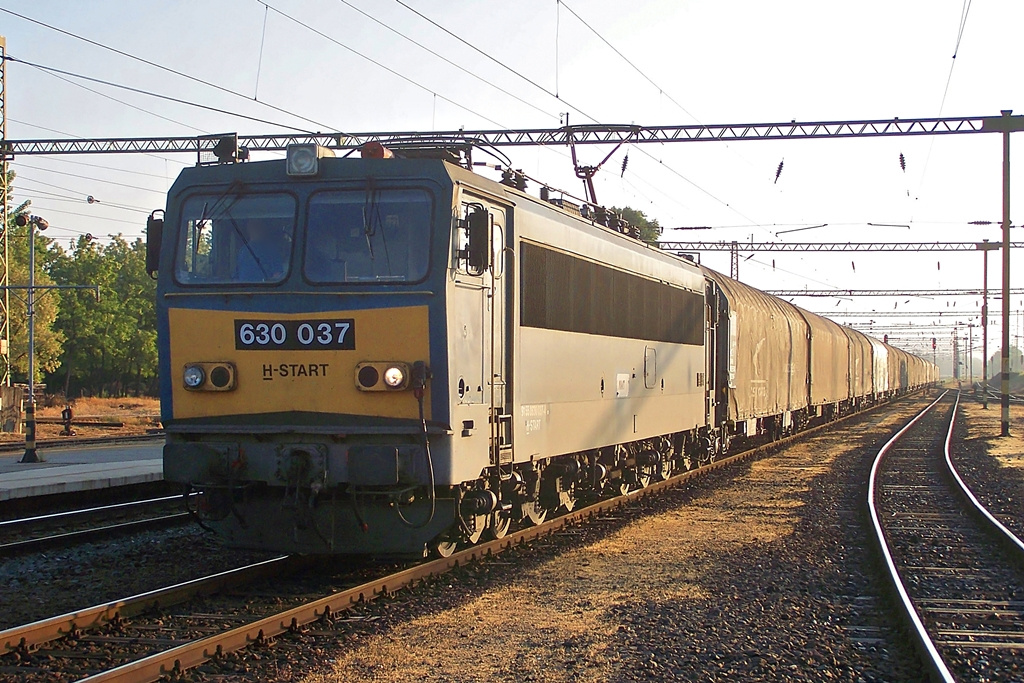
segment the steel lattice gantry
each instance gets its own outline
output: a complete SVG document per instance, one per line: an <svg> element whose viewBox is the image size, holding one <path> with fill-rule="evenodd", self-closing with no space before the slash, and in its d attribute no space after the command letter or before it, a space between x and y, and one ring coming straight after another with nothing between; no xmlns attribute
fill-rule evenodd
<svg viewBox="0 0 1024 683"><path fill-rule="evenodd" d="M833 298L859 296L878 297L908 296L931 297L982 296L984 290L978 289L796 289L794 290L764 290L769 294L780 297L795 297L800 296ZM1009 294L1024 294L1024 288L1012 288ZM990 291L989 297L997 300L998 296L993 297Z"/></svg>
<svg viewBox="0 0 1024 683"><path fill-rule="evenodd" d="M661 241L658 245L662 250L688 252L713 251L732 252L736 251L745 252L922 252L929 251L952 252L979 252L978 242L792 242L750 242L716 241L678 242ZM1011 242L1011 248L1024 248L1024 242ZM1002 245L993 243L997 249Z"/></svg>
<svg viewBox="0 0 1024 683"><path fill-rule="evenodd" d="M3 150L8 156L62 154L209 152L225 137L234 137L239 147L254 151L281 151L295 143L313 143L337 149L355 149L372 140L396 147L406 145L475 145L495 147L584 145L630 143L706 142L723 141L806 139L828 139L963 134L993 132L994 128L985 121L1005 117L947 117L908 119L871 119L867 120L671 126L598 125L576 125L550 129L465 130L434 132L321 133L241 136L233 133L192 137L3 140Z"/></svg>

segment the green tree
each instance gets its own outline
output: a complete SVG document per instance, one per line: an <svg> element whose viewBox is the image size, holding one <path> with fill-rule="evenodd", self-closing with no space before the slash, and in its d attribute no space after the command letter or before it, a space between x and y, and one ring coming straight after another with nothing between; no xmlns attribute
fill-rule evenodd
<svg viewBox="0 0 1024 683"><path fill-rule="evenodd" d="M627 207L612 207L611 211L621 214L622 218L632 225L640 228L641 232L641 240L647 243L652 244L657 242L663 231L662 227L656 219L648 218L643 211Z"/></svg>
<svg viewBox="0 0 1024 683"><path fill-rule="evenodd" d="M104 245L87 236L80 237L73 247L53 264L52 273L60 283L100 286L100 300L89 290L66 292L55 326L67 337L58 369L51 378L61 383L69 396L81 392L116 395L147 392L153 388L157 370L155 298L155 284L145 273L145 245L140 238L129 244L120 234Z"/></svg>

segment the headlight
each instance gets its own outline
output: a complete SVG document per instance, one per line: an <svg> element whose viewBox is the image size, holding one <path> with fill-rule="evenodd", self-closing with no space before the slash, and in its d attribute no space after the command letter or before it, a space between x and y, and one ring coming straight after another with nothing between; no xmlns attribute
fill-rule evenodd
<svg viewBox="0 0 1024 683"><path fill-rule="evenodd" d="M205 381L205 372L200 366L190 365L185 368L183 375L183 380L186 387L192 389L198 388Z"/></svg>
<svg viewBox="0 0 1024 683"><path fill-rule="evenodd" d="M333 150L319 145L302 143L289 145L286 151L286 167L288 176L314 176L318 174L320 158L334 156Z"/></svg>
<svg viewBox="0 0 1024 683"><path fill-rule="evenodd" d="M378 392L401 391L409 388L411 373L409 364L398 361L364 361L357 364L355 368L355 383L357 391Z"/></svg>
<svg viewBox="0 0 1024 683"><path fill-rule="evenodd" d="M400 388L406 381L406 374L402 368L397 366L389 366L384 373L384 380L387 385L392 388Z"/></svg>

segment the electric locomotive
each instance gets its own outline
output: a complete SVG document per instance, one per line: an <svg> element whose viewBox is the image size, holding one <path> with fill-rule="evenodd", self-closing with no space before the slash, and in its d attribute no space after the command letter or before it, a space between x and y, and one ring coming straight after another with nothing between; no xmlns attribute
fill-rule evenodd
<svg viewBox="0 0 1024 683"><path fill-rule="evenodd" d="M283 160L201 166L184 169L170 191L163 217L149 219L149 268L156 273L165 479L199 493L191 511L232 545L308 553L393 554L451 553L457 544L505 534L513 522L538 523L555 509L572 509L579 498L643 486L682 465L689 452L716 444L704 276L697 266L625 235L624 224L587 216L477 175L439 152L396 158L379 146L370 146L362 158L340 158L316 145L294 145Z"/></svg>

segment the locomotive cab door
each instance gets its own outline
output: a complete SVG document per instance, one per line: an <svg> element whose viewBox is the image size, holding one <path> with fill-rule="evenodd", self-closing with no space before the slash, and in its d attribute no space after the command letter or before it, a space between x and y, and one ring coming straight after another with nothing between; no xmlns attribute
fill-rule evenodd
<svg viewBox="0 0 1024 683"><path fill-rule="evenodd" d="M461 351L457 361L464 370L457 386L457 401L462 405L484 409L473 411L482 418L476 428L487 427L489 462L494 465L512 462L512 431L509 333L508 316L511 310L508 300L511 271L506 247L508 210L492 202L464 195L461 208L463 230L457 239L456 298L452 315L462 319L463 338L459 344Z"/></svg>

